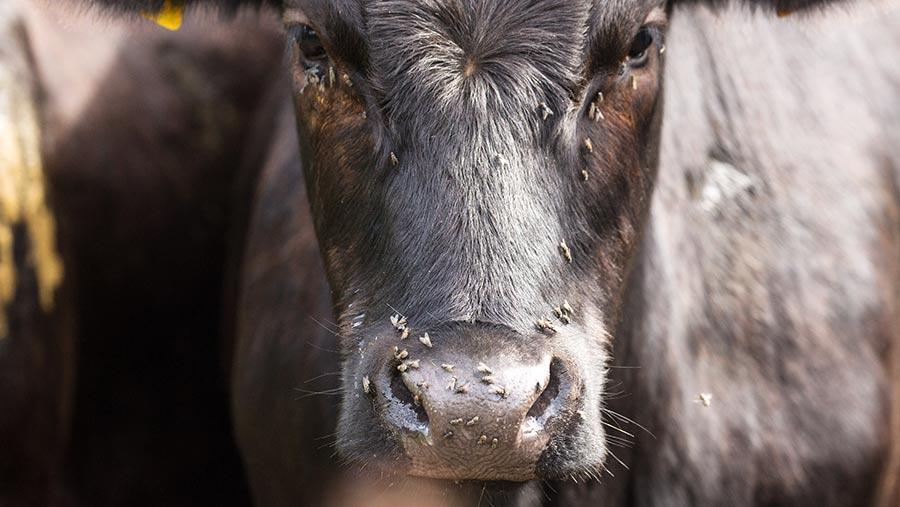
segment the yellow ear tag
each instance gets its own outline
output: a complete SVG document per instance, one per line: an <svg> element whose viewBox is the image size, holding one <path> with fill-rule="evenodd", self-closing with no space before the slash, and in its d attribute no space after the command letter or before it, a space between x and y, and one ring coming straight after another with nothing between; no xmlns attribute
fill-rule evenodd
<svg viewBox="0 0 900 507"><path fill-rule="evenodd" d="M142 16L154 22L160 26L169 30L174 31L178 30L181 26L183 21L184 6L182 1L174 0L166 0L158 13L143 12Z"/></svg>

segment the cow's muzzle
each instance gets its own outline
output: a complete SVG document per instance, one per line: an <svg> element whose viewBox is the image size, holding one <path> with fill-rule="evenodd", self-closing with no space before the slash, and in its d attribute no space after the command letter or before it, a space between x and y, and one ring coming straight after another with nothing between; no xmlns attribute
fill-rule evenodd
<svg viewBox="0 0 900 507"><path fill-rule="evenodd" d="M524 481L536 478L536 465L552 440L555 418L571 419L581 392L573 364L553 356L546 340L521 336L504 327L481 324L454 324L420 334L414 334L390 347L377 372L367 381L375 400L377 418L397 436L409 461L411 474L439 479Z"/></svg>

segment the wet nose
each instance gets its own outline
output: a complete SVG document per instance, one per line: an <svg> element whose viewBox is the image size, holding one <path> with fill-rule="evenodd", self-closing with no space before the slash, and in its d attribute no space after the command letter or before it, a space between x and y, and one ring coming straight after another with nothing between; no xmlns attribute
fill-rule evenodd
<svg viewBox="0 0 900 507"><path fill-rule="evenodd" d="M385 424L397 433L410 463L410 474L443 479L524 481L534 479L536 465L551 436L550 421L569 408L574 397L570 375L561 361L511 337L498 338L496 331L469 329L464 337L457 333L432 333L419 342L411 338L395 348L378 383L386 389L379 414Z"/></svg>

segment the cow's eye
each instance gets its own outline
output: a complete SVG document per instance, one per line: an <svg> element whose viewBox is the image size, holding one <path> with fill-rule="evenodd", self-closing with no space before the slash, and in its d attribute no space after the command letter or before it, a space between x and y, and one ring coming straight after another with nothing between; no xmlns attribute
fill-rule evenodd
<svg viewBox="0 0 900 507"><path fill-rule="evenodd" d="M633 67L638 67L646 63L649 51L654 42L654 36L653 29L649 27L642 27L635 36L631 43L628 53L628 58L629 64Z"/></svg>
<svg viewBox="0 0 900 507"><path fill-rule="evenodd" d="M317 62L323 60L327 55L325 49L320 40L314 28L308 25L300 24L290 28L290 33L298 47L304 59L311 62Z"/></svg>

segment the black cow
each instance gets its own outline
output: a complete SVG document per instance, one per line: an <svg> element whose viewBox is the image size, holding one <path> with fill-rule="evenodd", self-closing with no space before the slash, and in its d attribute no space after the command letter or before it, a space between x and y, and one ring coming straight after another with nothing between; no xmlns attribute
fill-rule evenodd
<svg viewBox="0 0 900 507"><path fill-rule="evenodd" d="M281 5L291 48L291 78L300 142L294 146L287 106L271 109L280 124L258 186L245 243L233 375L233 414L255 497L260 505L476 505L897 505L900 458L900 294L900 201L897 6L887 4L841 7L826 15L814 1L759 2L530 0L526 1L287 1ZM164 2L113 2L118 9L158 10ZM314 230L328 282L320 275ZM330 303L336 322L322 316ZM331 454L332 440L345 470Z"/></svg>
<svg viewBox="0 0 900 507"><path fill-rule="evenodd" d="M252 182L243 180L241 166L258 167L262 150L252 148L268 121L254 117L282 64L282 38L275 16L247 16L217 26L196 12L179 32L168 32L142 19L131 23L97 19L71 8L6 0L0 6L0 378L0 505L199 505L246 505L249 500L240 459L231 434L220 339L225 322L222 295L227 232L232 223L231 199Z"/></svg>

